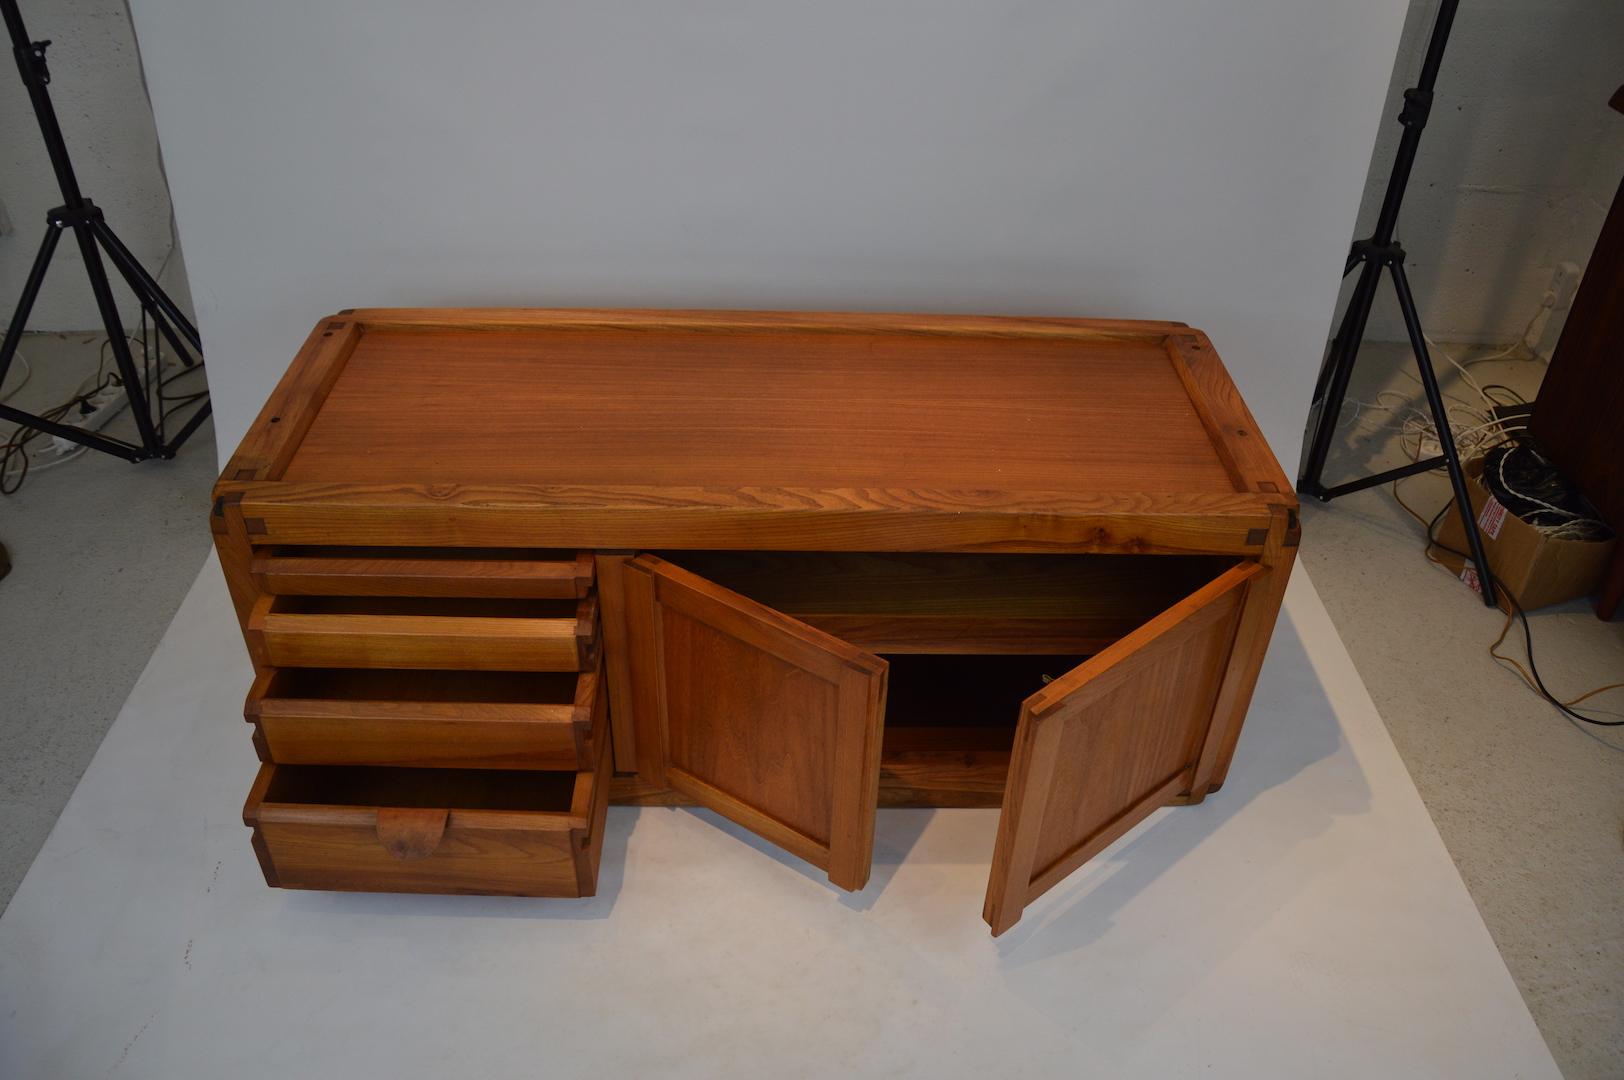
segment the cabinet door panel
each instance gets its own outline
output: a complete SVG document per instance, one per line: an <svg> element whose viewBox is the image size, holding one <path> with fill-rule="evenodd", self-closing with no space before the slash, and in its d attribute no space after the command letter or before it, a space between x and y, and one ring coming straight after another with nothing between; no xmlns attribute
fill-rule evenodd
<svg viewBox="0 0 1624 1080"><path fill-rule="evenodd" d="M1014 924L1026 906L1154 811L1190 788L1229 662L1239 619L1250 584L1264 570L1253 562L1235 567L1023 702L1006 788L984 914L996 936Z"/></svg>
<svg viewBox="0 0 1624 1080"><path fill-rule="evenodd" d="M887 668L885 661L653 556L644 555L624 566L639 771L649 780L673 788L829 872L831 882L848 889L861 888L869 876L876 805Z"/></svg>

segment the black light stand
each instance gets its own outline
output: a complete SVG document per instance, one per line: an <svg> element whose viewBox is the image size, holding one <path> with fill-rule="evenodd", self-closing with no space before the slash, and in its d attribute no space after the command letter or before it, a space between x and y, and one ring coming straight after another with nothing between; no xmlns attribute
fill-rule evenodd
<svg viewBox="0 0 1624 1080"><path fill-rule="evenodd" d="M136 297L144 313L186 367L193 367L202 354L199 333L104 221L102 211L80 192L47 88L50 78L45 58L49 41L30 42L15 0L0 0L0 5L23 82L27 87L64 203L47 212L47 229L0 348L0 383L6 376L62 232L71 229L76 238L140 440L139 445L40 417L0 402L0 417L131 461L171 457L210 414L211 404L207 399L169 442L163 429L161 364L143 387L100 255L103 249ZM159 417L155 426L147 396L159 400Z"/></svg>
<svg viewBox="0 0 1624 1080"><path fill-rule="evenodd" d="M1436 80L1459 0L1441 0L1417 86L1405 91L1403 107L1398 118L1404 129L1375 228L1369 238L1353 242L1343 276L1360 267L1360 276L1318 377L1311 411L1313 428L1298 490L1325 501L1446 465L1486 606L1496 606L1495 586L1483 549L1446 410L1404 268L1405 251L1393 238L1399 211L1432 102ZM1437 456L1329 488L1322 483L1323 471L1383 269L1390 272L1442 452Z"/></svg>

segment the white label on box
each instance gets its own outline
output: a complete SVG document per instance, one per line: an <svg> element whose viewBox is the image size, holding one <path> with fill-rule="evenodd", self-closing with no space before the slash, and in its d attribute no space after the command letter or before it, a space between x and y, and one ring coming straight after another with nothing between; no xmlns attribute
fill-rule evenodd
<svg viewBox="0 0 1624 1080"><path fill-rule="evenodd" d="M1460 574L1460 578L1473 592L1481 594L1481 587L1479 577L1475 566L1469 564L1464 566Z"/></svg>
<svg viewBox="0 0 1624 1080"><path fill-rule="evenodd" d="M1506 518L1506 508L1491 494L1487 500L1478 518L1478 526L1480 530L1490 540L1497 539Z"/></svg>

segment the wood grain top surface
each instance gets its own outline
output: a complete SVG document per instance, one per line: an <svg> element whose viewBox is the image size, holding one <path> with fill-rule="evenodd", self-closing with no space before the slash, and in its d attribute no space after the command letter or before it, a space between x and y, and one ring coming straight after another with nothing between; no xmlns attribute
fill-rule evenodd
<svg viewBox="0 0 1624 1080"><path fill-rule="evenodd" d="M513 546L912 550L1253 552L1295 497L1210 342L1198 331L1174 322L897 314L569 309L363 309L321 320L222 473L216 499L241 500L248 529L264 543L436 544Z"/></svg>
<svg viewBox="0 0 1624 1080"><path fill-rule="evenodd" d="M292 481L693 486L910 487L972 490L1230 492L1237 490L1165 350L1154 341L1006 339L893 335L563 329L491 332L375 330L362 335L281 478Z"/></svg>

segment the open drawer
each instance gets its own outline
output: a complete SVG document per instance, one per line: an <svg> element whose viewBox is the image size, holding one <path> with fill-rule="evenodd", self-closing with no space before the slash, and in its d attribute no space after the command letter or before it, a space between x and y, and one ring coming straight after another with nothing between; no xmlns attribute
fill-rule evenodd
<svg viewBox="0 0 1624 1080"><path fill-rule="evenodd" d="M832 883L853 890L867 883L882 778L943 788L950 797L937 805L965 805L989 794L1002 813L984 914L996 934L1010 927L1028 904L1161 806L1202 798L1220 779L1275 610L1279 593L1255 588L1271 572L1256 561L1198 556L1024 556L675 552L638 555L621 569L635 755L639 777L656 801L664 789L706 806L826 870Z"/></svg>
<svg viewBox="0 0 1624 1080"><path fill-rule="evenodd" d="M480 671L577 671L588 667L596 650L596 598L553 600L374 596L268 595L258 598L246 628L251 641L257 639L266 664L277 667L428 669Z"/></svg>
<svg viewBox="0 0 1624 1080"><path fill-rule="evenodd" d="M601 754L597 770L576 773L419 769L263 764L242 812L268 884L286 888L355 891L462 893L560 897L590 896L595 893L608 797L609 754Z"/></svg>
<svg viewBox="0 0 1624 1080"><path fill-rule="evenodd" d="M264 760L282 764L375 765L483 769L585 770L593 768L607 736L607 696L602 693L598 659L594 656L582 672L480 672L307 668L272 668L257 676L245 705L245 718L255 725L257 745Z"/></svg>

